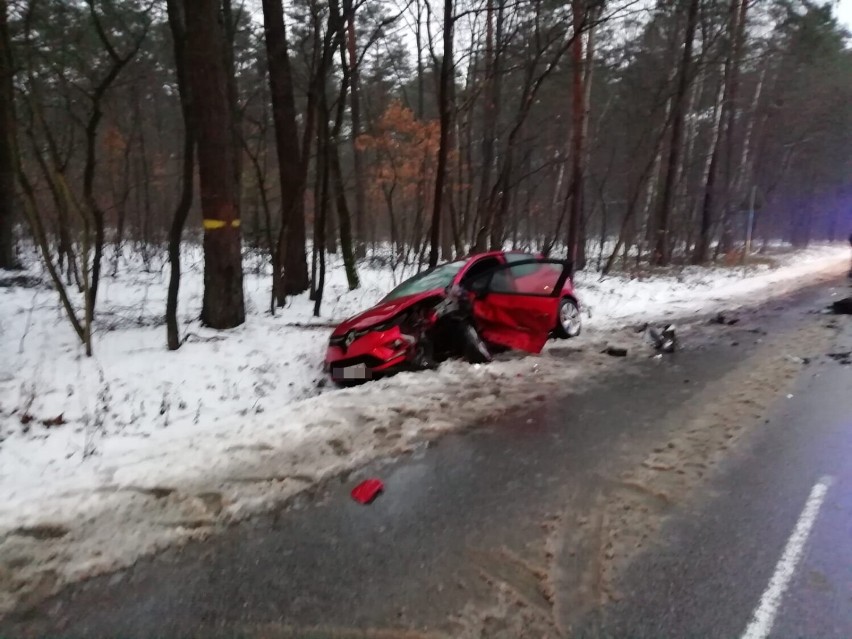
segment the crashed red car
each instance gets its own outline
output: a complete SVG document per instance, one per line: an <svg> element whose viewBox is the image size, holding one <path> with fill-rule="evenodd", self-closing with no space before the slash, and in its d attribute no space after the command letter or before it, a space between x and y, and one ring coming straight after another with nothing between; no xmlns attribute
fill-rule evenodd
<svg viewBox="0 0 852 639"><path fill-rule="evenodd" d="M443 264L407 279L373 307L343 322L334 330L329 343L325 365L333 380L339 383L358 382L400 370L430 368L449 357L460 356L475 362L489 361L493 351L509 348L538 354L550 337L569 338L580 334L581 326L579 303L573 287L568 263L519 252L488 252Z"/></svg>

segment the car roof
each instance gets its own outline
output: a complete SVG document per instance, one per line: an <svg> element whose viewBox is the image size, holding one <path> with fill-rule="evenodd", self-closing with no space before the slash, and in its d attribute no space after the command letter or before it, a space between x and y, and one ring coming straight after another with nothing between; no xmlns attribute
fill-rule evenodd
<svg viewBox="0 0 852 639"><path fill-rule="evenodd" d="M469 254L451 261L468 261L475 258L488 257L493 257L510 254L525 254L535 256L532 252L520 250L511 250L507 251L498 250L494 251L487 251Z"/></svg>

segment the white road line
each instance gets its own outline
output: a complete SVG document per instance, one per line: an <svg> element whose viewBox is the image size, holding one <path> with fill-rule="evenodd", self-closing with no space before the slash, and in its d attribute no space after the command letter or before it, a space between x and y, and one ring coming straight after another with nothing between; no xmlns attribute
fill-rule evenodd
<svg viewBox="0 0 852 639"><path fill-rule="evenodd" d="M751 620L741 639L765 639L770 633L781 603L782 598L792 578L820 509L833 479L827 476L822 478L813 488L792 534L787 543L782 556L778 562L768 586L761 597L760 603L753 613Z"/></svg>

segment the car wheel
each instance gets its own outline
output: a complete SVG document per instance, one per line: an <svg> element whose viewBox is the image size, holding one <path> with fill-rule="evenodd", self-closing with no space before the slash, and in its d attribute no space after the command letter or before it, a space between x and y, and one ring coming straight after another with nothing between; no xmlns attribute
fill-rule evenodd
<svg viewBox="0 0 852 639"><path fill-rule="evenodd" d="M560 303L555 333L559 338L566 339L576 337L581 333L582 325L580 310L576 302L570 298L563 298Z"/></svg>

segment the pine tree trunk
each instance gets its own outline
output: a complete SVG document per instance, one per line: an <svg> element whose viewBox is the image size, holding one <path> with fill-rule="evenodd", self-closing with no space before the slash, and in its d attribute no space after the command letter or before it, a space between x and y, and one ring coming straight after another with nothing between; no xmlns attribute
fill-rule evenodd
<svg viewBox="0 0 852 639"><path fill-rule="evenodd" d="M264 26L269 80L278 164L278 173L281 197L281 225L277 244L273 253L273 292L277 306L283 306L287 295L302 293L308 286L308 279L305 246L304 196L306 175L303 170L291 67L289 57L285 23L281 0L263 0Z"/></svg>
<svg viewBox="0 0 852 639"><path fill-rule="evenodd" d="M13 136L15 132L14 96L13 81L14 70L7 21L7 7L6 0L0 0L0 269L10 269L18 266L15 254L13 237L15 192Z"/></svg>
<svg viewBox="0 0 852 639"><path fill-rule="evenodd" d="M335 205L339 227L341 253L343 258L349 290L354 290L360 286L357 271L351 225L351 217L345 193L345 189L337 144L338 127L336 126L331 136L327 150L330 180L334 190Z"/></svg>
<svg viewBox="0 0 852 639"><path fill-rule="evenodd" d="M583 173L589 164L591 153L591 144L588 139L591 105L592 84L594 76L594 64L596 27L593 23L588 29L583 74L583 91L584 89L582 132L584 157L583 158ZM585 269L587 262L586 245L588 216L583 215L582 220L576 267L579 270ZM597 19L600 8L589 11L588 15L593 21Z"/></svg>
<svg viewBox="0 0 852 639"><path fill-rule="evenodd" d="M166 315L167 335L167 343L169 350L177 350L181 344L177 320L178 296L181 276L180 253L182 234L193 199L195 132L192 101L186 77L186 45L185 22L178 0L168 0L167 4L169 25L172 34L177 80L184 126L181 193L174 214L169 234L170 277L167 295Z"/></svg>
<svg viewBox="0 0 852 639"><path fill-rule="evenodd" d="M235 53L238 24L238 17L233 8L231 0L221 0L221 12L223 23L225 40L224 53L225 69L227 81L227 92L231 124L230 129L234 151L231 157L231 161L234 184L235 199L239 208L242 195L242 164L241 143L242 137Z"/></svg>
<svg viewBox="0 0 852 639"><path fill-rule="evenodd" d="M317 266L317 274L314 280L314 316L319 317L320 315L325 283L325 250L327 227L327 214L330 208L329 179L329 144L328 115L324 95L324 86L320 91L318 100L321 118L318 126L317 141L316 192L320 197L314 202L317 209L315 215L314 238L314 250Z"/></svg>
<svg viewBox="0 0 852 639"><path fill-rule="evenodd" d="M579 264L578 260L582 258L580 245L582 240L584 174L584 135L585 97L583 65L584 61L584 47L582 31L586 20L585 0L572 0L573 25L572 62L572 193L567 245L568 256L572 276Z"/></svg>
<svg viewBox="0 0 852 639"><path fill-rule="evenodd" d="M503 239L494 235L491 222L495 214L491 178L494 162L494 151L497 123L499 117L501 102L502 73L499 68L501 56L500 52L502 37L503 9L504 0L498 0L496 24L494 14L494 0L489 0L486 9L486 43L485 60L486 74L485 101L482 118L483 124L481 147L482 158L481 179L476 218L479 228L474 229L475 234L473 253L485 250L486 232L492 230L492 246Z"/></svg>
<svg viewBox="0 0 852 639"><path fill-rule="evenodd" d="M415 41L417 52L417 118L422 121L425 116L425 77L423 59L422 30L422 11L421 0L416 0L417 14L417 21L415 29Z"/></svg>
<svg viewBox="0 0 852 639"><path fill-rule="evenodd" d="M361 120L360 67L357 48L357 37L355 19L355 9L351 0L343 0L344 18L347 24L346 42L349 72L350 98L351 139L353 158L355 201L355 255L359 258L366 257L366 201L364 163L363 154L358 144L358 138L361 133Z"/></svg>
<svg viewBox="0 0 852 639"><path fill-rule="evenodd" d="M668 265L670 258L669 246L670 220L677 177L679 172L681 150L683 141L686 100L690 79L694 38L697 26L699 0L690 0L686 26L683 54L678 74L678 84L674 100L673 109L672 134L660 209L657 221L655 250L652 259L652 264L662 266Z"/></svg>
<svg viewBox="0 0 852 639"><path fill-rule="evenodd" d="M442 210L445 204L445 189L447 177L447 169L452 123L452 111L450 85L453 81L453 33L454 27L453 0L444 0L443 57L440 70L439 91L440 131L432 217L431 221L430 234L429 267L437 266L440 251Z"/></svg>
<svg viewBox="0 0 852 639"><path fill-rule="evenodd" d="M714 106L714 117L710 145L710 151L704 173L704 192L702 203L701 220L699 234L692 257L692 264L704 264L709 259L709 250L713 225L714 203L716 187L717 168L719 163L723 101L725 83L724 78L720 84Z"/></svg>
<svg viewBox="0 0 852 639"><path fill-rule="evenodd" d="M346 62L346 26L344 17L340 14L337 0L331 0L330 5L329 30L336 33L335 46L339 49L343 72L341 77L340 90L338 98L334 126L329 137L327 153L329 165L329 177L334 190L335 206L340 235L340 246L349 289L353 290L359 287L352 233L351 216L346 196L339 150L341 133L344 119L347 93L350 87L349 67ZM330 116L328 104L323 90L321 107L326 119Z"/></svg>
<svg viewBox="0 0 852 639"><path fill-rule="evenodd" d="M217 0L183 0L186 19L187 53L187 68L192 95L205 97L192 102L194 118L197 124L201 206L204 223L204 287L201 320L208 326L219 329L233 328L243 323L245 318L241 253L240 214L234 173L236 149L234 143L233 122L227 70L225 34L219 21L219 4Z"/></svg>
<svg viewBox="0 0 852 639"><path fill-rule="evenodd" d="M741 55L745 31L745 25L749 0L733 0L731 8L732 13L730 43L730 86L726 86L727 94L725 100L725 107L726 123L724 132L726 137L725 154L724 190L725 202L722 224L722 235L720 243L722 252L727 253L733 248L733 210L740 207L740 194L736 189L736 177L733 157L736 140L735 129L741 60Z"/></svg>

